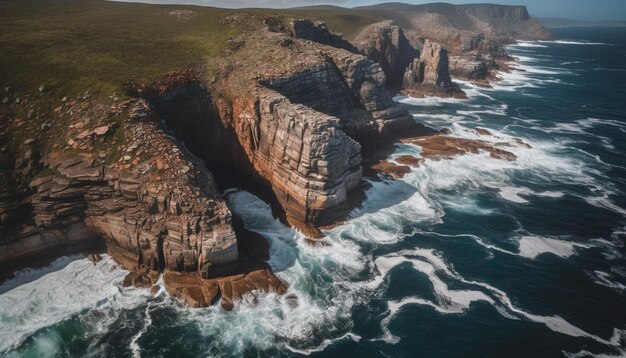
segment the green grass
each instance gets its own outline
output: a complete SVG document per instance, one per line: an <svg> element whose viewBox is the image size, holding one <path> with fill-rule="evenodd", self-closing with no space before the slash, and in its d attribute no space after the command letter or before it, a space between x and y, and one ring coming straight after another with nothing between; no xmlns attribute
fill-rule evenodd
<svg viewBox="0 0 626 358"><path fill-rule="evenodd" d="M44 82L60 95L74 95L87 91L93 94L108 94L120 90L121 85L136 78L161 76L170 70L199 65L205 56L220 56L227 40L246 30L246 23L233 27L224 25L219 22L233 11L208 8L180 7L119 3L97 0L58 0L54 1L8 0L0 2L0 86L10 86L24 92L33 92ZM180 20L166 13L175 9L194 9L198 14L188 20Z"/></svg>
<svg viewBox="0 0 626 358"><path fill-rule="evenodd" d="M260 20L265 16L280 15L286 17L309 18L326 22L332 30L343 33L350 40L364 26L383 19L372 12L343 9L277 10L255 9L231 10L206 7L138 4L113 2L101 0L1 0L0 5L0 87L9 86L23 93L34 93L41 84L51 87L55 97L74 96L87 91L95 95L106 95L120 91L123 84L138 78L152 78L161 76L171 70L201 65L205 57L227 56L227 41L245 31L255 30L251 21L244 21L235 25L224 24L221 20L237 11L256 16ZM187 20L179 20L167 12L180 9L193 10L196 15Z"/></svg>
<svg viewBox="0 0 626 358"><path fill-rule="evenodd" d="M10 109L0 103L1 127L8 129L0 139L18 154L26 148L23 142L26 138L35 138L37 143L30 145L44 155L48 152L65 137L70 119L54 112L63 97L80 100L86 91L94 98L107 101L107 96L116 93L123 97L125 84L140 79L153 79L162 77L170 71L191 67L201 69L209 79L216 76L223 69L214 68L209 58L228 57L233 51L233 44L230 40L248 31L259 31L263 18L278 16L285 18L309 18L327 23L331 30L343 33L346 38L354 37L364 26L384 19L371 12L343 9L302 9L282 10L252 9L232 10L207 7L124 3L101 0L0 0L0 101L6 95L12 100L16 97L28 98L28 104L21 104ZM29 109L35 109L39 115L20 128L12 128L5 120L20 118L26 120ZM193 10L195 16L182 20L169 14L172 10ZM246 13L243 21L223 21L233 13ZM40 128L45 121L53 124L50 130L43 132ZM119 128L115 136L118 142L122 142L123 133ZM49 89L40 95L38 87L43 84ZM259 58L271 62L274 58L259 54ZM4 87L11 87L10 93L5 95ZM120 154L113 153L111 160Z"/></svg>

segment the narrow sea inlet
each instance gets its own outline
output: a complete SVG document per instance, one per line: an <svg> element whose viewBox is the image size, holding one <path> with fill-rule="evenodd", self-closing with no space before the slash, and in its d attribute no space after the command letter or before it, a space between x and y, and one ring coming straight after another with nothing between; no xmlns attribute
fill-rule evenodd
<svg viewBox="0 0 626 358"><path fill-rule="evenodd" d="M109 257L95 264L79 256L61 258L45 268L24 270L0 286L0 351L8 357L80 356L85 357L231 356L396 357L445 357L468 356L508 357L599 356L618 357L626 355L626 202L626 28L591 28L552 29L555 36L564 40L523 42L507 47L517 69L505 74L488 89L471 83L460 83L469 99L455 99L395 97L419 122L436 129L449 128L456 137L481 140L500 145L518 157L514 162L493 158L487 153L468 154L445 160L426 160L401 179L371 180L365 203L351 213L347 223L325 232L328 246L310 247L302 235L273 218L269 205L248 192L231 189L225 194L230 209L242 218L247 229L259 233L270 242L270 265L275 273L290 284L288 295L263 294L239 304L230 313L217 306L192 310L160 290L154 297L148 290L120 287L126 272ZM421 153L420 146L401 143L390 158ZM529 146L508 146L518 138Z"/></svg>

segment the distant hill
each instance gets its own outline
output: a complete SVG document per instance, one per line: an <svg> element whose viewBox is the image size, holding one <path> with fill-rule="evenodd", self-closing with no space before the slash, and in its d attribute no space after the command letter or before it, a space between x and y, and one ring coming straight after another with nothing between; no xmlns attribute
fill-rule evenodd
<svg viewBox="0 0 626 358"><path fill-rule="evenodd" d="M357 7L351 9L334 6L314 6L303 8L295 8L290 10L307 12L315 15L328 22L331 28L341 32L350 40L360 32L353 20L377 19L391 20L406 31L426 36L444 43L448 41L452 34L465 33L481 33L503 37L523 39L547 38L551 35L541 24L529 15L525 6L515 6L491 4L479 4L457 5L446 3L433 3L416 5L396 2Z"/></svg>
<svg viewBox="0 0 626 358"><path fill-rule="evenodd" d="M575 20L563 18L547 17L537 17L536 19L542 24L547 27L571 27L588 26L592 26L621 27L626 26L626 21L589 21Z"/></svg>

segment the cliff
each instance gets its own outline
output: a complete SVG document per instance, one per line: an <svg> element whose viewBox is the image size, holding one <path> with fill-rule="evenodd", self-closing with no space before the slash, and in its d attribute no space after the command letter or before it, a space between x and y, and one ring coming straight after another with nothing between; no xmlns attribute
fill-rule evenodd
<svg viewBox="0 0 626 358"><path fill-rule="evenodd" d="M489 38L483 33L472 33L468 41L437 43L405 22L371 21L354 46L319 21L252 11L246 13L194 8L181 12L151 12L152 5L97 3L112 26L96 27L93 9L71 1L63 5L76 11L78 28L100 34L101 44L80 37L67 41L75 32L56 7L44 3L35 12L39 19L52 15L56 29L47 40L56 49L51 55L27 22L1 23L0 28L7 33L23 33L4 42L0 70L4 91L0 108L0 248L1 278L5 278L18 268L37 265L62 255L104 249L130 272L123 285L152 286L162 274L167 291L195 307L210 305L220 298L226 310L245 295L260 291L284 293L288 287L267 266L267 242L245 229L238 218L232 215L221 193L232 186L248 190L268 200L276 216L314 238L321 235L320 228L341 221L362 196L363 171L371 169L376 153L391 146L397 139L439 133L416 123L406 110L394 103L388 89L403 86L414 95L460 95L450 77L462 67L478 78L483 71L479 63L470 69L467 60L471 54L477 62L502 56L503 37ZM5 2L0 8L15 17L32 15L18 2ZM114 41L133 27L139 39L130 50ZM471 18L524 16L522 15L456 12ZM133 13L137 21L127 25L115 15L117 10ZM442 141L451 146L473 146L449 139L432 140L434 148ZM33 55L24 59L16 48L31 48ZM150 29L159 36L141 37L141 29ZM447 43L463 62L448 56ZM49 56L63 56L64 60L48 63ZM471 34L454 30L452 38ZM101 52L110 50L112 58L104 58ZM43 84L39 82L43 75L50 75ZM84 87L89 85L96 87L92 93ZM194 66L185 66L188 57Z"/></svg>
<svg viewBox="0 0 626 358"><path fill-rule="evenodd" d="M426 40L422 48L420 57L415 59L406 70L403 80L403 88L405 92L415 96L421 96L431 94L440 94L449 97L465 97L465 95L458 86L453 83L449 73L449 63L447 51L439 44Z"/></svg>
<svg viewBox="0 0 626 358"><path fill-rule="evenodd" d="M371 25L364 29L353 42L360 51L371 60L380 64L388 79L388 85L394 87L398 87L402 84L404 73L408 67L419 54L418 50L412 46L404 34L403 29L394 24L391 20L381 22Z"/></svg>
<svg viewBox="0 0 626 358"><path fill-rule="evenodd" d="M314 235L319 227L341 220L348 211L351 192L359 188L361 176L361 148L389 140L406 131L416 130L416 125L406 111L394 103L385 87L385 76L380 66L361 55L339 48L321 45L317 36L302 39L289 32L263 31L248 35L240 40L246 44L239 49L229 71L214 84L217 115L225 128L232 128L236 136L229 153L240 153L231 161L242 162L255 180L255 185L264 189L279 206L288 222ZM263 57L285 59L279 63L264 63Z"/></svg>
<svg viewBox="0 0 626 358"><path fill-rule="evenodd" d="M48 96L45 90L22 98L15 96L1 108L7 120L1 134L12 147L3 149L0 254L4 277L14 270L65 254L104 247L116 260L131 272L123 284L150 287L162 272L167 290L193 306L206 306L221 297L224 308L232 308L233 301L254 290L285 292L286 287L263 262L264 255L248 245L259 246L234 220L219 191L234 185L253 191L269 201L278 216L314 237L321 235L318 228L343 219L351 208L352 196L359 197L362 174L362 148L372 148L405 134L423 131L404 110L392 101L382 67L359 54L330 44L342 44L341 39L320 24L301 20L279 23L279 31L255 18L243 16L228 21L258 23L256 30L231 39L228 56L208 59L206 72L196 70L173 72L159 80L136 80L124 87L129 100L92 98L88 94L75 98L51 99L57 119L48 125L43 107L26 125L18 115ZM19 136L22 130L35 136L24 140Z"/></svg>
<svg viewBox="0 0 626 358"><path fill-rule="evenodd" d="M446 49L449 55L449 71L452 76L464 80L486 80L491 77L490 72L499 68L503 62L509 60L504 49L505 45L519 39L548 39L551 35L541 24L530 16L524 6L509 6L490 4L455 5L442 3L415 5L396 3L389 3L357 8L367 13L377 13L397 24L401 24L401 29L411 46L420 52L426 39L439 43ZM352 41L358 48L372 32L373 25L364 28Z"/></svg>

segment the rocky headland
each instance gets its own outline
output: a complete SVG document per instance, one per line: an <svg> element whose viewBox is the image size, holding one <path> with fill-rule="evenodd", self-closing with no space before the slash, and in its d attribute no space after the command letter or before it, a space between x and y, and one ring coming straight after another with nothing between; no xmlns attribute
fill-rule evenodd
<svg viewBox="0 0 626 358"><path fill-rule="evenodd" d="M369 22L349 41L319 21L282 15L241 12L219 13L220 25L231 32L218 55L204 56L200 65L176 69L151 79L130 78L117 92L106 95L52 93L45 83L35 93L14 89L9 79L2 79L0 168L0 280L8 277L17 269L38 265L64 254L105 251L130 272L123 284L144 287L154 286L161 275L167 292L196 308L220 302L225 309L233 309L234 302L256 291L286 293L289 287L267 266L268 242L251 232L230 211L222 193L232 186L249 190L270 203L275 216L309 236L313 245L323 235L321 228L341 222L363 196L363 176L384 174L399 178L425 159L443 159L469 152L484 152L503 160L516 160L506 145L526 145L521 142L497 144L459 139L421 125L391 98L394 91L414 96L466 96L452 79L487 80L500 59L508 59L503 46L517 38L542 38L548 35L530 19L524 7L453 6L455 17L466 19L464 29L452 24L439 9L411 8L415 17L404 28L402 19ZM388 161L388 149L398 140L422 146L422 158L407 156ZM178 23L198 21L204 16L196 10L181 10L172 15ZM386 9L408 15L407 9Z"/></svg>

